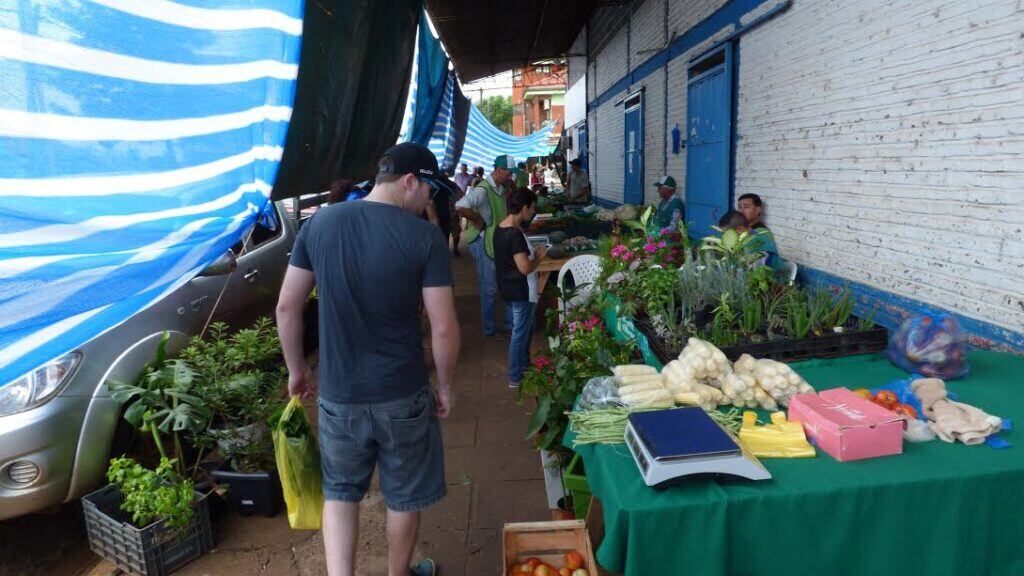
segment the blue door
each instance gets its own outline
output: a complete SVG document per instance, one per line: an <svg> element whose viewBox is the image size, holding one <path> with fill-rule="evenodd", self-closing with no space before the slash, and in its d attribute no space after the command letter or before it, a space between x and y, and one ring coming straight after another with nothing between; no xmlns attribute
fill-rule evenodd
<svg viewBox="0 0 1024 576"><path fill-rule="evenodd" d="M731 152L731 105L732 101L731 58L731 45L725 45L719 50L692 64L688 72L687 107L686 220L691 223L689 234L693 237L701 237L714 233L712 228L730 207L729 187Z"/></svg>
<svg viewBox="0 0 1024 576"><path fill-rule="evenodd" d="M624 164L624 202L637 205L642 204L644 200L643 187L643 127L642 104L642 92L628 97L624 103L625 107Z"/></svg>

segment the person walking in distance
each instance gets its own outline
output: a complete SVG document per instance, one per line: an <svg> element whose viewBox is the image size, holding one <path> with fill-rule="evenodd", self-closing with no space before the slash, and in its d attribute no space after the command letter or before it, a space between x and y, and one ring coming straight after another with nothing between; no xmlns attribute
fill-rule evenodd
<svg viewBox="0 0 1024 576"><path fill-rule="evenodd" d="M493 240L494 232L498 224L506 215L506 192L513 186L512 173L516 166L513 158L508 155L499 155L494 161L492 173L469 191L456 205L459 214L471 223L466 235L466 243L475 260L481 306L481 319L485 337L496 336L496 304L498 292L496 285ZM511 310L506 303L505 326L505 333L512 333L512 315Z"/></svg>
<svg viewBox="0 0 1024 576"><path fill-rule="evenodd" d="M308 398L318 395L318 420L324 490L323 535L329 576L353 576L359 524L359 505L369 486L375 467L379 467L380 487L387 505L388 576L432 576L437 568L428 558L410 567L422 509L442 500L446 494L442 438L438 418L449 418L454 408L453 375L461 339L453 301L451 260L440 229L419 218L429 202L439 166L427 147L405 142L389 149L380 160L375 187L363 201L337 204L321 210L303 226L297 238L277 305L278 331L288 370L288 393ZM319 292L319 379L314 378L302 352L303 307L315 284ZM432 393L422 343L421 313L424 308L429 319L433 356L438 384Z"/></svg>

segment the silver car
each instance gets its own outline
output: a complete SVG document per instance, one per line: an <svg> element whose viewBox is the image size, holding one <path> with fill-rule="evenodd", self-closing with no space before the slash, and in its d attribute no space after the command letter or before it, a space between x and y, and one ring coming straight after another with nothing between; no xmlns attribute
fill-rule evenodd
<svg viewBox="0 0 1024 576"><path fill-rule="evenodd" d="M246 321L273 310L295 238L295 229L281 202L276 204L278 226L275 231L257 224L243 247L241 242L190 282L115 328L88 341L77 350L52 361L0 389L0 520L40 511L84 495L102 484L122 410L109 396L106 382L110 379L134 380L153 359L158 341L165 330L171 334L168 351L180 350L191 336L200 333L216 304L213 320Z"/></svg>

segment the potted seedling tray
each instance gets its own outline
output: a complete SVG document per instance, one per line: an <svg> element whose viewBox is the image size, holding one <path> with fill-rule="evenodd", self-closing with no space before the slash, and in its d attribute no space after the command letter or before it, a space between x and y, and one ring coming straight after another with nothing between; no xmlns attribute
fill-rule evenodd
<svg viewBox="0 0 1024 576"><path fill-rule="evenodd" d="M765 358L787 363L801 360L833 358L881 351L886 348L888 337L888 330L880 325L866 330L845 329L842 333L832 333L796 339L787 339L743 344L720 348L730 361L734 361L744 354L748 354L758 359ZM637 320L637 326L647 337L652 351L661 362L666 363L678 357L681 350L669 350L648 323Z"/></svg>

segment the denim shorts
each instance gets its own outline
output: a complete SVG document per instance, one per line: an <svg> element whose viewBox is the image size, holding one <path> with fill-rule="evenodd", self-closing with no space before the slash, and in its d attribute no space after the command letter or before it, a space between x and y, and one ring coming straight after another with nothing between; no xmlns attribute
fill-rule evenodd
<svg viewBox="0 0 1024 576"><path fill-rule="evenodd" d="M319 402L319 436L323 477L323 492L326 500L357 502L363 498L369 486L375 465L380 466L380 487L389 509L401 512L417 511L440 501L446 494L443 445L439 421L435 413L435 400L429 389L425 388L411 396L393 401L365 404L332 402L321 398Z"/></svg>

